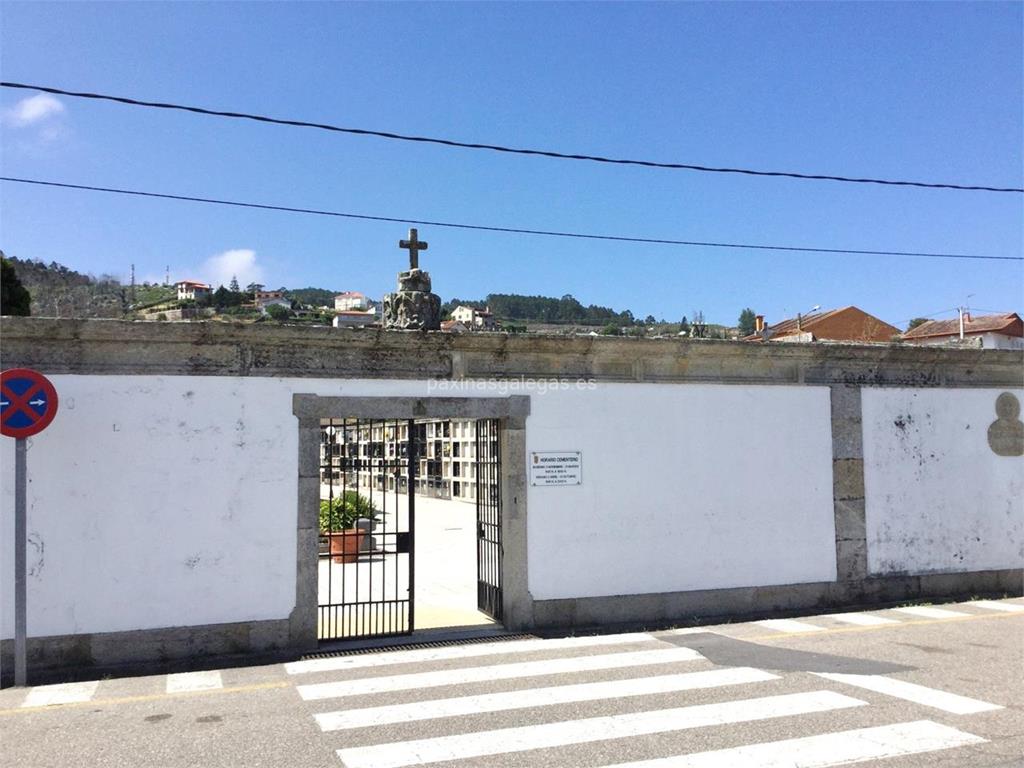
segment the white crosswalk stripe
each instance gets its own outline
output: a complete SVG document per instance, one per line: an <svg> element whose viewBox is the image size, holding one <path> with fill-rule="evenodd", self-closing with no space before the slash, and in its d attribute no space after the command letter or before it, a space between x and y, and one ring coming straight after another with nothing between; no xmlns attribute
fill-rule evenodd
<svg viewBox="0 0 1024 768"><path fill-rule="evenodd" d="M42 707L63 704L86 702L92 700L98 686L98 681L83 682L38 686L32 688L21 705L23 707Z"/></svg>
<svg viewBox="0 0 1024 768"><path fill-rule="evenodd" d="M171 674L167 675L166 688L167 693L179 693L218 689L224 687L220 671L212 671L203 671Z"/></svg>
<svg viewBox="0 0 1024 768"><path fill-rule="evenodd" d="M1005 612L1024 612L1024 604L1016 603L1005 601L981 600L970 602L969 606Z"/></svg>
<svg viewBox="0 0 1024 768"><path fill-rule="evenodd" d="M867 728L705 752L614 765L606 768L733 768L737 766L756 766L760 768L825 768L870 760L919 754L985 742L985 739L930 721L916 721L886 726Z"/></svg>
<svg viewBox="0 0 1024 768"><path fill-rule="evenodd" d="M895 619L882 617L867 613L840 613L836 614L829 614L828 617L837 621L862 626L870 626L900 623Z"/></svg>
<svg viewBox="0 0 1024 768"><path fill-rule="evenodd" d="M918 684L879 675L865 675L830 673L813 673L823 678L870 690L955 714L969 714L1000 709L1002 706L950 693Z"/></svg>
<svg viewBox="0 0 1024 768"><path fill-rule="evenodd" d="M748 722L795 715L822 712L865 705L862 701L829 691L815 691L752 699L544 724L344 749L336 752L347 768L394 768L585 743L735 723Z"/></svg>
<svg viewBox="0 0 1024 768"><path fill-rule="evenodd" d="M789 619L774 619L755 622L759 625L764 627L782 632L801 632L824 631L824 627Z"/></svg>
<svg viewBox="0 0 1024 768"><path fill-rule="evenodd" d="M895 611L914 616L935 619L941 619L963 617L971 615L961 611L956 611L925 606L913 606L893 609Z"/></svg>
<svg viewBox="0 0 1024 768"><path fill-rule="evenodd" d="M339 730L525 708L608 699L618 699L636 696L752 683L778 679L776 675L752 668L728 668L681 674L559 686L400 704L317 714L315 718L323 731Z"/></svg>
<svg viewBox="0 0 1024 768"><path fill-rule="evenodd" d="M298 686L298 691L303 700L311 700L424 688L588 671L605 670L693 661L704 658L698 653L688 648L672 648L668 649L573 657L548 660L405 674Z"/></svg>
<svg viewBox="0 0 1024 768"><path fill-rule="evenodd" d="M312 716L339 759L339 768L406 768L452 762L469 767L502 755L519 764L562 765L570 753L581 764L620 768L726 768L750 764L762 768L822 768L966 747L986 742L975 734L926 719L892 723L885 707L869 707L882 694L961 716L1003 709L997 705L883 675L777 673L749 667L718 666L693 649L653 642L659 637L685 644L687 636L707 633L700 628L652 635L646 633L422 649L296 663L289 674L337 672L335 679L295 685L302 699L313 704ZM633 762L614 763L615 743L662 745ZM830 616L847 624L870 627L901 623L893 619L858 613ZM757 622L783 632L815 632L826 627L792 620ZM726 749L684 748L688 743L707 744L704 728L715 735L710 744L728 734ZM760 742L746 735L762 732L743 723L788 721L762 730L777 734ZM381 695L365 704L350 697ZM681 662L693 663L693 668L663 668ZM702 736L677 735L700 728ZM563 750L556 758L541 750ZM842 713L867 708L865 715ZM863 698L847 685L864 690ZM333 700L334 707L316 705Z"/></svg>

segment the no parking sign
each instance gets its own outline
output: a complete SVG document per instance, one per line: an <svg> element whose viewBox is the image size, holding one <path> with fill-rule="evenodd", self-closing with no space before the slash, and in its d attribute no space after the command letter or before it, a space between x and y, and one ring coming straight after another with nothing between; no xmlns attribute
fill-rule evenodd
<svg viewBox="0 0 1024 768"><path fill-rule="evenodd" d="M7 437L24 438L36 434L46 428L54 419L58 406L58 396L52 383L40 373L31 369L17 368L0 372L0 433Z"/></svg>
<svg viewBox="0 0 1024 768"><path fill-rule="evenodd" d="M53 384L39 372L23 367L0 372L0 434L15 438L15 641L14 645L15 669L15 686L25 686L27 679L26 644L27 640L26 571L27 511L26 489L27 481L27 453L26 438L42 431L54 420L58 406L58 396Z"/></svg>

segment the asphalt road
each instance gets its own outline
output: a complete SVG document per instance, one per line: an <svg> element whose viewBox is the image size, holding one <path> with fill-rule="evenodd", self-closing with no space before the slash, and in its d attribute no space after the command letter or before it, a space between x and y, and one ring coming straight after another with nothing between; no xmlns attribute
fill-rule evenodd
<svg viewBox="0 0 1024 768"><path fill-rule="evenodd" d="M515 640L348 656L175 675L159 675L0 691L0 765L23 768L190 766L301 766L305 768L380 768L404 766L625 766L629 768L870 765L891 767L1024 766L1024 599L809 617L791 621L742 623L686 630L562 639Z"/></svg>

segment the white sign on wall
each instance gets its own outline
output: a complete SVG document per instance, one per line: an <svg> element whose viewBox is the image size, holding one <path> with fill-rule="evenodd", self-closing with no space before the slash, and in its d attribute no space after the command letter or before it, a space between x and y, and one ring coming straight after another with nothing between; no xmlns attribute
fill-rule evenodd
<svg viewBox="0 0 1024 768"><path fill-rule="evenodd" d="M530 453L530 480L532 486L553 486L580 485L582 481L582 453L578 451L542 451Z"/></svg>

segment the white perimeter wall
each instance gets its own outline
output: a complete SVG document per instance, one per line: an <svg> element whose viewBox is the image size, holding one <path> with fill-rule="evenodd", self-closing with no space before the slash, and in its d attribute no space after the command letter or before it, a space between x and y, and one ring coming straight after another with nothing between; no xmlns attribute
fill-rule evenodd
<svg viewBox="0 0 1024 768"><path fill-rule="evenodd" d="M833 580L835 571L828 388L601 384L594 389L504 390L491 386L438 389L425 381L333 380L214 377L63 376L52 376L62 402L57 418L47 430L29 441L29 634L41 636L286 618L294 606L297 473L297 422L292 413L291 394L402 396L484 396L532 394L533 415L527 421L528 450L582 450L584 484L573 488L530 488L528 499L530 588L535 599L639 593ZM13 440L0 439L0 635L13 636Z"/></svg>
<svg viewBox="0 0 1024 768"><path fill-rule="evenodd" d="M992 452L987 441L987 430L996 417L994 405L1000 389L863 389L862 394L864 442L868 568L871 574L950 572L1022 567L1024 563L1024 457L1001 457ZM1013 390L1019 399L1024 401L1024 390Z"/></svg>
<svg viewBox="0 0 1024 768"><path fill-rule="evenodd" d="M528 517L530 591L535 599L603 596L835 580L836 574L829 388L825 387L602 384L591 390L534 397L527 433L527 450L582 450L583 484L575 487L531 487Z"/></svg>

